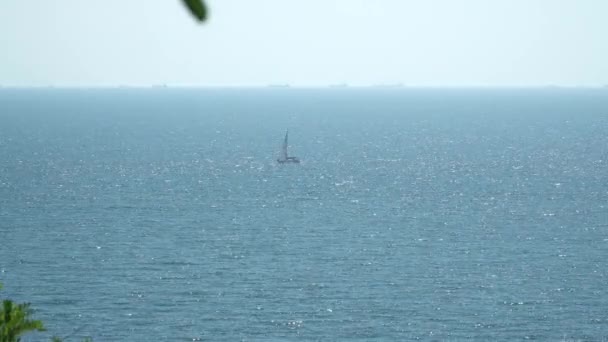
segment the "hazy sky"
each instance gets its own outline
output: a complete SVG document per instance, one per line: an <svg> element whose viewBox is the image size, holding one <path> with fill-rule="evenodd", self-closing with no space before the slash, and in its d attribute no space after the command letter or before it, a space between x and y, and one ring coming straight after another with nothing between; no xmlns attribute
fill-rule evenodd
<svg viewBox="0 0 608 342"><path fill-rule="evenodd" d="M0 0L0 85L145 85L162 83L185 85L260 85L278 83L309 86L342 83L357 85L396 83L422 86L495 85L528 86L553 84L560 85L608 85L608 0L206 0L212 12L210 20L204 25L197 25L177 0L112 0L94 1L72 0Z"/></svg>

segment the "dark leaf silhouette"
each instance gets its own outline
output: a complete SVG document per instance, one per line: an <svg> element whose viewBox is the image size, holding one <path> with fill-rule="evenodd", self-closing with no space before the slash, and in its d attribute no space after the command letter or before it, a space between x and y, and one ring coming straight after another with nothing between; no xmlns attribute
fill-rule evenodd
<svg viewBox="0 0 608 342"><path fill-rule="evenodd" d="M191 13L197 20L201 21L201 22L206 20L207 18L207 14L208 12L206 6L202 0L182 0L185 6L189 9Z"/></svg>

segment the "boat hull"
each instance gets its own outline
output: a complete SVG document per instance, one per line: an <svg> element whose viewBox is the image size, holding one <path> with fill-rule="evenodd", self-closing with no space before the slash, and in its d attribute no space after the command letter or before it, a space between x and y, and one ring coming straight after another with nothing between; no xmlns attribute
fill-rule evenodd
<svg viewBox="0 0 608 342"><path fill-rule="evenodd" d="M277 159L277 162L280 164L287 164L291 163L298 164L300 163L300 160L298 158L294 157L289 157L285 159Z"/></svg>

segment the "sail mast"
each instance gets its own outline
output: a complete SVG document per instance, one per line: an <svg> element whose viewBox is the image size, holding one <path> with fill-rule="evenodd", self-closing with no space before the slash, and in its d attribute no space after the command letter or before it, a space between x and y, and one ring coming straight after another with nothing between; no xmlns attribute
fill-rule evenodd
<svg viewBox="0 0 608 342"><path fill-rule="evenodd" d="M288 132L287 130L285 137L282 148L282 159L286 160L288 157L287 151L288 145Z"/></svg>
<svg viewBox="0 0 608 342"><path fill-rule="evenodd" d="M288 154L288 131L286 131L285 137L282 145L281 152L279 159L276 160L281 164L286 163L300 163L300 160L296 157L289 157Z"/></svg>

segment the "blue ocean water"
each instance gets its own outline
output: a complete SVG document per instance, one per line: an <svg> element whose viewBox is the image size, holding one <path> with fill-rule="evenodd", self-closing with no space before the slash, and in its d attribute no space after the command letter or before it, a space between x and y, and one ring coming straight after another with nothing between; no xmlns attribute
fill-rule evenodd
<svg viewBox="0 0 608 342"><path fill-rule="evenodd" d="M119 89L0 89L0 282L5 284L0 296L31 303L49 331L28 336L27 341L48 340L48 336L91 337L96 341L140 341L431 340L608 340L608 89ZM290 153L303 161L298 165L279 165L275 162L286 129L290 130Z"/></svg>

